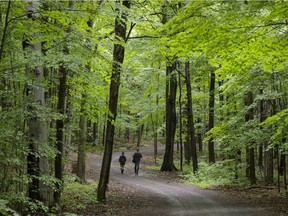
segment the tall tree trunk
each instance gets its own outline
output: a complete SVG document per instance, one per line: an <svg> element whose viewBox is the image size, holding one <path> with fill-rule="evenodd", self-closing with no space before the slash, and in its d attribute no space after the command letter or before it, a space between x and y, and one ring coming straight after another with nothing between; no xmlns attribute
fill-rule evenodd
<svg viewBox="0 0 288 216"><path fill-rule="evenodd" d="M86 90L86 86L89 84L84 81L84 83L82 83L83 89L81 101L81 107L79 125L79 138L78 147L77 168L77 173L76 173L79 178L81 183L85 183L86 181L85 173L86 169L86 151L87 131L88 124L87 122L86 109L85 111L87 97ZM91 29L93 28L94 23L92 18L90 17L88 21L87 22L87 26L89 27L87 31L89 33L91 33ZM85 66L86 70L90 73L91 73L91 60L88 60L88 61ZM97 46L93 47L91 46L89 47L93 54L91 55L95 54L97 50ZM93 137L94 139L96 135L95 131L95 127L93 127ZM90 38L88 38L88 39L91 44ZM91 127L91 121L90 123L90 129ZM95 144L95 139L93 141Z"/></svg>
<svg viewBox="0 0 288 216"><path fill-rule="evenodd" d="M274 182L274 168L273 153L274 149L273 148L269 148L268 144L266 141L264 148L265 146L264 161L264 176L266 184L273 184ZM271 115L274 115L275 113L275 109L273 101L272 101L270 105L270 111Z"/></svg>
<svg viewBox="0 0 288 216"><path fill-rule="evenodd" d="M85 165L86 153L85 146L86 148L87 129L87 118L85 115L85 109L86 97L84 93L82 94L81 111L79 125L79 139L78 148L77 167L77 175L82 183L85 183Z"/></svg>
<svg viewBox="0 0 288 216"><path fill-rule="evenodd" d="M8 26L9 22L9 16L11 5L11 0L9 0L7 3L7 8L5 16L5 20L2 34L0 48L0 61L2 61L2 59L4 52L4 46L6 41L7 33Z"/></svg>
<svg viewBox="0 0 288 216"><path fill-rule="evenodd" d="M269 149L264 152L264 176L266 184L273 184L274 180L274 172L273 154L273 149ZM267 143L265 147L267 149L268 147Z"/></svg>
<svg viewBox="0 0 288 216"><path fill-rule="evenodd" d="M56 143L57 153L55 159L54 167L55 171L55 178L59 179L58 180L56 184L56 189L54 193L54 198L55 202L59 202L61 196L62 190L62 184L63 178L62 180L63 170L63 160L62 162L63 155L64 149L63 151L64 133L64 120L65 119L61 118L56 120ZM65 102L67 91L67 86L66 81L68 72L66 68L62 65L60 68L60 76L58 92L58 99L57 110L59 114L64 115L65 111Z"/></svg>
<svg viewBox="0 0 288 216"><path fill-rule="evenodd" d="M254 144L255 143L248 143L246 147L246 177L248 177L250 181L251 185L256 184L255 162ZM245 100L245 104L247 108L247 112L245 116L245 121L248 122L253 120L254 118L254 113L253 108L249 107L250 106L253 104L253 92L249 91L246 96Z"/></svg>
<svg viewBox="0 0 288 216"><path fill-rule="evenodd" d="M266 118L264 107L264 100L262 99L260 99L259 108L259 119L260 123L264 121ZM258 153L259 157L258 155L258 164L260 171L260 173L263 169L263 145L264 144L260 143ZM261 90L259 92L260 96L263 95L263 89L259 89Z"/></svg>
<svg viewBox="0 0 288 216"><path fill-rule="evenodd" d="M196 140L194 124L194 119L192 105L192 90L191 86L190 69L190 64L191 63L187 62L185 64L185 78L187 98L187 112L188 126L187 135L188 139L187 141L189 146L191 146L193 172L196 173L198 169L198 162L197 155Z"/></svg>
<svg viewBox="0 0 288 216"><path fill-rule="evenodd" d="M55 176L58 180L58 181L55 186L57 188L54 192L54 200L56 203L59 202L61 195L62 191L63 175L63 164L64 142L64 120L65 119L61 118L56 120L56 143L57 153L55 159L54 165L55 171ZM68 70L66 66L65 67L64 62L63 61L60 67L60 74L58 93L58 98L57 111L62 115L64 115L65 111L65 102L67 94L67 80ZM66 41L65 44L63 52L65 55L69 55L68 45ZM69 2L69 8L73 8L74 6L74 2L75 1L71 0ZM70 30L69 28L66 33L69 34Z"/></svg>
<svg viewBox="0 0 288 216"><path fill-rule="evenodd" d="M215 101L215 73L213 69L210 73L210 81L209 98L209 119L208 130L212 130L214 127L214 116L215 110L214 112L215 106L214 107ZM214 145L214 141L213 137L209 139L208 144L209 159L209 163L215 163L215 158Z"/></svg>
<svg viewBox="0 0 288 216"><path fill-rule="evenodd" d="M201 126L198 127L197 140L199 148L199 152L202 152L203 150L202 134L202 131ZM201 123L201 118L198 118L197 121L198 125L202 124Z"/></svg>
<svg viewBox="0 0 288 216"><path fill-rule="evenodd" d="M93 137L92 135L93 139L93 146L96 146L97 145L97 141L98 135L97 137L98 133L98 123L97 122L93 122L93 126L92 124L93 128Z"/></svg>
<svg viewBox="0 0 288 216"><path fill-rule="evenodd" d="M115 20L115 39L113 55L113 60L111 80L110 86L109 105L109 116L108 116L106 133L105 148L102 163L100 178L98 186L97 195L98 201L106 201L106 192L109 180L109 175L112 156L114 136L116 116L117 116L117 111L118 97L120 81L120 75L123 61L124 61L125 48L122 44L127 40L126 35L126 24L127 22L125 13L120 14L122 10L118 10L118 14ZM130 8L130 0L124 0L123 5L128 8Z"/></svg>
<svg viewBox="0 0 288 216"><path fill-rule="evenodd" d="M159 103L159 95L157 92L156 98L156 115L155 126L153 130L154 144L154 152L155 164L156 162L156 157L158 153L158 135L159 119L158 111ZM157 91L158 93L159 91L159 83L158 85L160 77L159 73L157 73Z"/></svg>
<svg viewBox="0 0 288 216"><path fill-rule="evenodd" d="M130 143L130 129L128 125L125 129L124 139L126 143L127 142ZM130 123L130 121L128 117L126 120L126 124L129 125ZM128 110L127 115L130 116L130 112Z"/></svg>
<svg viewBox="0 0 288 216"><path fill-rule="evenodd" d="M30 117L28 121L29 135L29 142L27 160L27 174L31 181L29 183L28 190L29 198L42 201L48 205L50 201L49 193L49 189L47 185L38 178L42 177L48 174L49 169L47 157L40 154L41 149L47 144L47 126L45 122L41 117L41 111L45 106L44 88L43 79L44 77L43 68L39 66L38 67L30 68L28 65L26 68L28 76L33 77L33 85L28 85L27 89L27 93L28 101L30 101L29 109ZM29 58L37 53L41 56L42 50L40 42L34 44L28 40L23 41L23 48L26 52L26 58L30 61ZM27 9L28 18L35 20L35 13L39 6L37 2L29 2L29 6ZM32 33L37 42L40 32L35 32L37 33Z"/></svg>
<svg viewBox="0 0 288 216"><path fill-rule="evenodd" d="M183 171L183 140L182 136L183 132L182 115L182 90L181 79L181 75L182 74L178 73L179 92L179 137L180 153L180 170Z"/></svg>
<svg viewBox="0 0 288 216"><path fill-rule="evenodd" d="M174 164L173 156L174 148L174 139L176 128L176 100L177 84L177 80L176 76L173 72L176 68L176 63L174 63L171 65L166 66L166 75L167 79L166 84L166 141L165 152L163 162L161 167L161 171L172 171L177 170Z"/></svg>
<svg viewBox="0 0 288 216"><path fill-rule="evenodd" d="M142 137L144 128L144 125L142 124L138 126L137 133L137 146L140 147L142 141Z"/></svg>

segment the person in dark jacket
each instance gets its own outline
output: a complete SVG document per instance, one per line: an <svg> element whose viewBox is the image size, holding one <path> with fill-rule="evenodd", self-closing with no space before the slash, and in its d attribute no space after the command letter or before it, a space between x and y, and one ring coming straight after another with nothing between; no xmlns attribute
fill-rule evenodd
<svg viewBox="0 0 288 216"><path fill-rule="evenodd" d="M135 174L138 175L139 169L140 161L142 157L142 155L139 151L139 149L136 149L138 150L134 153L133 157L133 161L135 165L134 170L135 168Z"/></svg>
<svg viewBox="0 0 288 216"><path fill-rule="evenodd" d="M120 167L121 173L122 175L124 172L124 168L126 161L126 155L125 157L124 152L122 152L122 154L119 158Z"/></svg>

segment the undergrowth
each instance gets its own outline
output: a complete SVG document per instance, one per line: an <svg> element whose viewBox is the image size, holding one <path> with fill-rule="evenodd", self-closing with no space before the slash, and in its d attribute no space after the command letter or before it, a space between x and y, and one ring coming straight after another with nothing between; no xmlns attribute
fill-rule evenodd
<svg viewBox="0 0 288 216"><path fill-rule="evenodd" d="M179 181L197 186L204 188L209 188L219 186L243 185L245 185L247 182L240 164L237 168L238 176L236 180L235 173L235 169L236 171L234 160L226 160L224 161L219 161L213 164L209 164L203 161L199 162L198 169L197 173L193 173L192 165L183 165L183 172L179 171ZM159 171L161 167L161 163L158 163L155 165L146 166L146 169L153 171ZM180 164L175 160L175 167L180 171Z"/></svg>
<svg viewBox="0 0 288 216"><path fill-rule="evenodd" d="M63 193L60 204L63 212L77 213L82 211L86 209L89 206L97 203L97 195L96 197L97 183L95 182L91 182L84 184L79 183L79 182L71 175L67 177L64 187Z"/></svg>
<svg viewBox="0 0 288 216"><path fill-rule="evenodd" d="M200 187L207 188L218 186L242 185L246 184L246 180L244 177L243 172L238 166L238 178L235 177L235 172L234 161L230 160L226 160L224 161L219 161L213 164L209 164L205 162L199 162L198 169L197 173L193 173L191 166L186 165L183 167L183 171L180 175L181 181L187 183L195 185Z"/></svg>

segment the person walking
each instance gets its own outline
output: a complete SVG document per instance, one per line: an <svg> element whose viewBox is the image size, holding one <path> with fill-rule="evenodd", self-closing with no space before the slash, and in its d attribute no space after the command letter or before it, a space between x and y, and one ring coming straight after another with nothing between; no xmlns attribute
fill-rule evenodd
<svg viewBox="0 0 288 216"><path fill-rule="evenodd" d="M136 149L138 150L134 153L133 158L133 160L132 160L135 165L134 167L135 171L135 174L138 175L140 163L140 161L142 157L142 155L139 151L139 149Z"/></svg>
<svg viewBox="0 0 288 216"><path fill-rule="evenodd" d="M126 161L127 160L125 154L124 156L124 152L123 151L119 158L120 167L121 173L122 175L124 172L124 168Z"/></svg>

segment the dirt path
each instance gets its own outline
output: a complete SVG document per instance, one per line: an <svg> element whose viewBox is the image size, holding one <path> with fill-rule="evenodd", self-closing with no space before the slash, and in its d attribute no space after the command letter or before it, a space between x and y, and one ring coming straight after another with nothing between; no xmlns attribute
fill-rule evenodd
<svg viewBox="0 0 288 216"><path fill-rule="evenodd" d="M113 194L107 202L108 204L102 212L90 210L90 214L85 215L136 215L181 216L191 216L195 215L200 216L220 216L231 215L235 216L239 215L252 216L268 216L274 215L264 209L254 205L248 200L246 201L234 199L235 198L214 191L201 189L196 187L181 184L166 178L162 178L157 172L150 172L146 170L141 165L138 177L134 174L132 160L133 152L129 151L125 153L129 162L126 164L124 174L120 174L118 159L120 152L113 153L110 178L110 191ZM94 179L99 177L101 157L94 154L89 154L87 160L89 177ZM141 150L143 157L142 164L145 163L145 157L149 154L151 154L152 148L148 147Z"/></svg>

